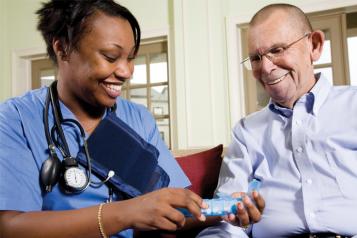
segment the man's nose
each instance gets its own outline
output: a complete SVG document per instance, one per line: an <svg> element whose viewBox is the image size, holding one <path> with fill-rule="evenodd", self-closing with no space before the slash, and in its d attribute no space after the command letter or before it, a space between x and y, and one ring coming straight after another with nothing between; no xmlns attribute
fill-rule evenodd
<svg viewBox="0 0 357 238"><path fill-rule="evenodd" d="M270 55L266 54L262 56L261 61L261 70L267 73L270 73L272 69L274 69L276 66L273 61L273 59Z"/></svg>

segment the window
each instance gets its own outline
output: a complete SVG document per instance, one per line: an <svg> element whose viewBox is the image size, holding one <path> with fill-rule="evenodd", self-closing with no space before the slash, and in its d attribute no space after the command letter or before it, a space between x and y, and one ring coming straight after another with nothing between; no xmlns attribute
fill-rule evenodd
<svg viewBox="0 0 357 238"><path fill-rule="evenodd" d="M161 136L170 149L171 148L170 121L169 94L168 62L167 49L167 40L159 38L161 39L154 39L147 43L143 42L135 60L135 67L132 79L127 81L122 90L122 97L134 102L141 104L148 108L155 118ZM40 59L31 61L32 71L32 89L38 88L42 86L49 85L55 78L56 70L50 59L43 57Z"/></svg>
<svg viewBox="0 0 357 238"><path fill-rule="evenodd" d="M343 9L337 9L333 10L310 14L309 18L314 29L318 29L322 30L325 34L325 40L322 54L320 58L317 62L314 62L314 66L315 72L322 72L327 79L335 85L345 85L349 83L349 77L348 72L346 43L346 37L345 33L346 29L345 20L346 15Z"/></svg>
<svg viewBox="0 0 357 238"><path fill-rule="evenodd" d="M123 88L122 96L129 100L143 105L149 109L153 115L157 123L161 135L167 145L171 148L170 135L170 119L169 96L168 62L167 58L167 42L161 39L146 43L144 42L141 46L135 61L135 67L133 76L131 80L127 81Z"/></svg>
<svg viewBox="0 0 357 238"><path fill-rule="evenodd" d="M357 68L355 67L357 62L357 54L356 56L357 48L357 12L351 12L353 13L348 13L346 17L347 21L347 38L348 56L349 68L350 84L353 85L357 86Z"/></svg>
<svg viewBox="0 0 357 238"><path fill-rule="evenodd" d="M31 60L32 84L31 86L33 90L34 89L39 88L43 86L48 86L55 80L56 70L55 66L54 65L51 60L47 58L33 60Z"/></svg>
<svg viewBox="0 0 357 238"><path fill-rule="evenodd" d="M314 69L315 73L319 72L323 73L326 78L332 83L333 83L332 61L331 52L331 41L330 32L325 30L324 32L325 36L325 40L322 53L320 58L318 61L314 62Z"/></svg>
<svg viewBox="0 0 357 238"><path fill-rule="evenodd" d="M314 63L314 72L322 72L326 78L335 85L357 85L357 68L353 66L357 64L357 55L353 52L357 52L357 6L354 7L344 8L309 14L309 18L314 29L321 29L325 34L325 39L323 51L319 60ZM245 107L246 115L259 110L267 104L269 100L269 97L257 80L254 79L251 72L247 70L243 66L244 85L246 94L245 95ZM248 56L247 41L247 24L241 24L240 28L242 43L242 52L243 56Z"/></svg>

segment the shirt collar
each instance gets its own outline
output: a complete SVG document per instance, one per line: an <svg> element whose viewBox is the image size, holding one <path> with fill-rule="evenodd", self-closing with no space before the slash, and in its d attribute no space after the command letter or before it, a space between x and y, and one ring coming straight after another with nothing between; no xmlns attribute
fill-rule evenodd
<svg viewBox="0 0 357 238"><path fill-rule="evenodd" d="M315 99L315 103L313 104L313 108L312 108L314 116L315 115L317 115L320 109L322 104L324 103L328 96L328 95L332 88L332 84L320 73L316 73L318 74L315 74L315 79L316 77L317 81L313 88L312 88L310 92L312 93Z"/></svg>
<svg viewBox="0 0 357 238"><path fill-rule="evenodd" d="M305 103L307 111L308 113L312 112L312 114L317 115L318 112L321 106L326 99L330 90L331 90L332 86L330 82L320 73L316 73L315 77L317 81L315 85L313 87L310 92L307 93L300 98L297 103ZM269 104L269 108L272 112L280 115L286 118L287 118L291 117L293 113L293 109L285 108L280 106L274 102L270 99Z"/></svg>

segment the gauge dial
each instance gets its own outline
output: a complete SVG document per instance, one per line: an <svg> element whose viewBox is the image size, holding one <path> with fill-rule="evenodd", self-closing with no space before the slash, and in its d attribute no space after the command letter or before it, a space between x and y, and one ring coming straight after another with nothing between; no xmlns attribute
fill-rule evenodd
<svg viewBox="0 0 357 238"><path fill-rule="evenodd" d="M85 188L87 184L87 177L84 171L77 167L72 167L68 169L67 169L64 174L64 178L66 185L76 190L80 190Z"/></svg>

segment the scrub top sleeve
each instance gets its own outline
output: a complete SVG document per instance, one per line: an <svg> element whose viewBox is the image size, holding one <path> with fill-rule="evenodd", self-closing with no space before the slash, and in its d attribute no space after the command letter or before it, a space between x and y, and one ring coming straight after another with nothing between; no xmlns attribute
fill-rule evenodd
<svg viewBox="0 0 357 238"><path fill-rule="evenodd" d="M144 125L148 130L148 137L149 141L148 142L155 146L159 150L160 154L158 160L160 165L166 172L169 175L170 179L169 187L174 187L185 188L191 185L189 180L179 165L176 160L172 155L164 141L162 140L158 129L155 121L152 115L145 109L143 112L143 117Z"/></svg>
<svg viewBox="0 0 357 238"><path fill-rule="evenodd" d="M24 134L23 125L20 118L20 114L11 102L0 104L0 178L0 210L9 210L26 211L41 210L42 206L42 201L41 190L39 184L39 169L35 162L33 155L28 146L27 140Z"/></svg>

